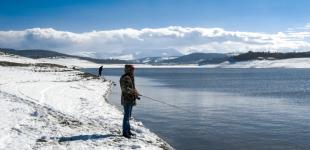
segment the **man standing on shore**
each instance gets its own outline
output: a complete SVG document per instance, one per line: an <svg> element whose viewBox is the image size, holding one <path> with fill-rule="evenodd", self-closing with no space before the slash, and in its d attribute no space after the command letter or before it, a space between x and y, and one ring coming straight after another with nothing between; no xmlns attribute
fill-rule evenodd
<svg viewBox="0 0 310 150"><path fill-rule="evenodd" d="M100 66L98 70L98 75L99 77L103 74L102 73L103 66Z"/></svg>
<svg viewBox="0 0 310 150"><path fill-rule="evenodd" d="M138 98L139 94L135 88L134 73L134 69L133 65L125 65L124 73L121 77L120 80L120 84L122 93L121 98L121 104L123 105L124 109L123 128L123 136L127 138L131 138L132 134L133 135L130 130L130 125L129 120L131 116L132 108L135 104L136 106L136 99Z"/></svg>

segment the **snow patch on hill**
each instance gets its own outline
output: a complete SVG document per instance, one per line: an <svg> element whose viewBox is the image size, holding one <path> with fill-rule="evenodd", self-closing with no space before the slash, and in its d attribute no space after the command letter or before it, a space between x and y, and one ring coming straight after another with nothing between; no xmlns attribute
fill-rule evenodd
<svg viewBox="0 0 310 150"><path fill-rule="evenodd" d="M14 55L8 55L0 54L0 61L5 61L12 62L29 64L40 63L46 63L57 64L69 67L70 68L74 67L89 68L95 68L99 67L100 64L99 64L85 60L83 60L76 58L67 57L63 58L64 57L52 58L46 58L34 59L20 56Z"/></svg>

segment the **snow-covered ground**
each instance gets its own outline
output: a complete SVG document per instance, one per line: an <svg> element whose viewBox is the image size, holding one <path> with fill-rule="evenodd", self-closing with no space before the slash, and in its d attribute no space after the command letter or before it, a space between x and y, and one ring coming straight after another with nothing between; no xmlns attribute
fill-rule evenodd
<svg viewBox="0 0 310 150"><path fill-rule="evenodd" d="M0 110L0 149L84 149L172 149L167 143L143 126L141 122L134 120L131 121L133 132L137 134L136 138L128 139L121 136L122 118L122 112L112 105L108 103L106 97L111 86L110 82L100 78L86 76L82 72L60 68L43 68L31 66L24 67L12 66L0 66L0 97L1 101ZM6 61L24 63L42 63L42 60L34 60L22 57L0 56L0 61ZM58 61L58 64L66 65L66 64Z"/></svg>

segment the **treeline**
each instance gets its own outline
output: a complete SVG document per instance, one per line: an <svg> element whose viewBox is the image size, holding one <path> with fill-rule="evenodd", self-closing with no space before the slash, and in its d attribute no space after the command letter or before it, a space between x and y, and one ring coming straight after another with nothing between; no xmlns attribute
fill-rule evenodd
<svg viewBox="0 0 310 150"><path fill-rule="evenodd" d="M309 58L310 56L310 52L290 52L286 53L274 52L255 52L249 51L249 52L241 54L234 56L229 60L232 61L237 61L235 62L241 61L258 60L272 60L281 59L298 58Z"/></svg>

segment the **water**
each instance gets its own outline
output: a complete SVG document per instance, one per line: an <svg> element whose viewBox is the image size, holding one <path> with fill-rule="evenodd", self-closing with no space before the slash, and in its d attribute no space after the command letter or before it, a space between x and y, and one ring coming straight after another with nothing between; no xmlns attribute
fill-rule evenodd
<svg viewBox="0 0 310 150"><path fill-rule="evenodd" d="M235 149L275 149L279 150L286 149L310 149L310 113L310 70L306 69L136 69L136 85L140 93L151 97L183 108L191 112L180 110L143 98L138 103L137 107L134 107L133 113L135 118L142 121L144 125L160 136L177 149L214 149L218 150ZM103 73L107 78L116 82L117 84L109 98L113 104L120 106L120 93L118 81L123 69L104 69ZM97 69L87 69L84 71L96 73Z"/></svg>

